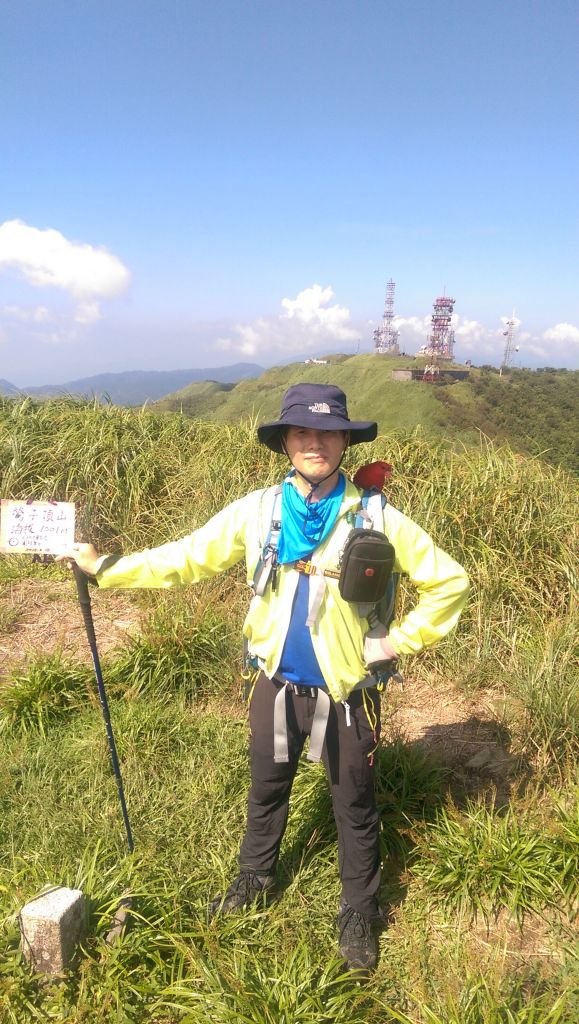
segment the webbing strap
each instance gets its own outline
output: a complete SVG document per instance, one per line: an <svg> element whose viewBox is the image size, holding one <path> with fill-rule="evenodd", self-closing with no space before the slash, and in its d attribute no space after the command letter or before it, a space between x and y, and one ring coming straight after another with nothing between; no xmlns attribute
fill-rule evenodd
<svg viewBox="0 0 579 1024"><path fill-rule="evenodd" d="M289 763L289 757L287 727L286 691L293 685L287 681L277 693L274 703L274 763ZM317 688L316 706L310 736L310 741L307 759L313 762L320 762L330 710L330 697L325 690Z"/></svg>
<svg viewBox="0 0 579 1024"><path fill-rule="evenodd" d="M314 762L319 762L321 758L322 752L330 710L330 698L328 694L325 690L318 688L315 712L310 735L310 742L307 756L307 760Z"/></svg>
<svg viewBox="0 0 579 1024"><path fill-rule="evenodd" d="M287 727L286 700L286 691L291 684L287 681L282 688L277 693L274 704L274 763L289 763Z"/></svg>
<svg viewBox="0 0 579 1024"><path fill-rule="evenodd" d="M274 488L274 498L269 531L263 551L255 571L253 582L254 594L259 597L263 596L269 580L277 561L277 553L281 528L281 514L282 488L280 484Z"/></svg>
<svg viewBox="0 0 579 1024"><path fill-rule="evenodd" d="M384 507L384 497L382 492L374 491L370 492L366 491L363 493L361 506L356 515L355 526L357 528L382 530L382 525L376 525L382 523L381 514Z"/></svg>
<svg viewBox="0 0 579 1024"><path fill-rule="evenodd" d="M320 609L326 586L326 581L323 575L316 575L309 576L308 611L308 616L306 620L306 626L311 629L315 625Z"/></svg>

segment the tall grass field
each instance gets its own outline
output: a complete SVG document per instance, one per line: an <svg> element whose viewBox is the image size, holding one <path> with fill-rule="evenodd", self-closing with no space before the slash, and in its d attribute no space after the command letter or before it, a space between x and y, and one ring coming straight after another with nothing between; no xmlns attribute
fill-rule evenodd
<svg viewBox="0 0 579 1024"><path fill-rule="evenodd" d="M364 983L346 974L338 957L335 920L339 899L335 831L323 770L304 761L298 772L279 870L279 895L273 905L209 920L207 905L235 876L248 788L247 721L242 696L240 631L249 595L242 566L198 587L127 595L140 627L102 659L136 850L128 854L95 683L87 659L43 644L22 653L30 594L67 604L65 627L80 629L70 570L19 556L0 557L0 1023L143 1024L568 1024L579 1019L579 977L576 934L579 822L577 779L577 491L568 473L484 440L466 449L416 432L385 435L348 453L346 471L378 457L394 464L388 499L426 528L470 573L473 593L457 630L440 647L405 662L406 687L383 695L384 740L378 755L377 792L382 817L384 926L378 970ZM256 442L255 424L227 425L65 399L43 402L0 399L0 496L75 501L79 539L92 540L102 552L127 551L183 536L245 491L280 480L285 463ZM82 887L88 906L88 933L73 968L55 980L35 975L21 957L18 913L44 886ZM132 897L129 926L115 946L105 942L115 909L123 896ZM468 706L469 752L454 742L454 709ZM429 724L424 734L412 729L408 709L422 693ZM92 601L105 611L114 593L102 591ZM403 587L402 602L413 601L412 589Z"/></svg>

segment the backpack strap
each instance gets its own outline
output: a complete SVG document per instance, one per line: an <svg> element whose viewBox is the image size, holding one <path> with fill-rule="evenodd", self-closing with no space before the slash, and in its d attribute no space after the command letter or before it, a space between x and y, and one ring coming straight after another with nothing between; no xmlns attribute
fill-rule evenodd
<svg viewBox="0 0 579 1024"><path fill-rule="evenodd" d="M371 490L365 489L362 496L361 506L356 515L355 522L355 528L371 529L373 528L380 529L383 533L382 526L375 527L374 524L380 522L381 518L381 512L387 502L386 496L380 491L373 489Z"/></svg>
<svg viewBox="0 0 579 1024"><path fill-rule="evenodd" d="M262 597L271 577L274 590L277 570L277 553L281 528L282 485L278 484L273 489L273 504L268 533L258 562L255 571L252 584L254 593L257 597Z"/></svg>

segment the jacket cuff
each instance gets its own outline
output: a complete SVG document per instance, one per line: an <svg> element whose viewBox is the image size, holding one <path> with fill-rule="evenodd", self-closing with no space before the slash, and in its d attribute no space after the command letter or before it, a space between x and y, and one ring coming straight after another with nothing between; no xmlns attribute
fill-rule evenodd
<svg viewBox="0 0 579 1024"><path fill-rule="evenodd" d="M97 582L100 575L118 561L122 557L120 554L114 555L106 555L101 557L98 562L96 571L94 575Z"/></svg>

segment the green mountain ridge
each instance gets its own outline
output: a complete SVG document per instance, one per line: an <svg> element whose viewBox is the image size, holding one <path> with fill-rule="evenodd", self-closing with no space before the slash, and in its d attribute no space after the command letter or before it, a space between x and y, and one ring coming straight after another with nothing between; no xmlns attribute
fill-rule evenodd
<svg viewBox="0 0 579 1024"><path fill-rule="evenodd" d="M430 433L440 435L444 433L445 417L434 397L432 386L418 382L408 386L404 383L392 380L391 371L395 368L407 368L409 360L388 360L370 355L357 355L349 357L332 357L326 365L297 363L270 368L259 377L241 381L226 393L216 384L213 391L215 405L208 416L208 391L196 383L155 403L153 409L161 411L179 411L196 418L208 418L216 422L236 422L244 418L266 420L275 418L279 412L281 397L288 387L301 382L332 383L344 389L348 397L349 414L352 419L377 418L381 433L393 429L412 430L420 423ZM402 408L399 401L401 393L405 395Z"/></svg>
<svg viewBox="0 0 579 1024"><path fill-rule="evenodd" d="M538 371L510 370L502 376L492 368L471 368L469 379L447 384L392 379L393 369L415 369L422 364L407 358L389 358L365 354L352 356L331 356L326 364L294 363L269 369L259 377L240 381L233 386L212 382L195 383L154 403L155 411L170 411L216 422L234 423L246 419L264 421L277 417L283 392L297 382L333 383L343 388L348 395L349 413L352 419L376 418L380 433L421 429L426 435L477 444L481 432L493 440L509 444L515 451L534 455L579 474L579 371Z"/></svg>

